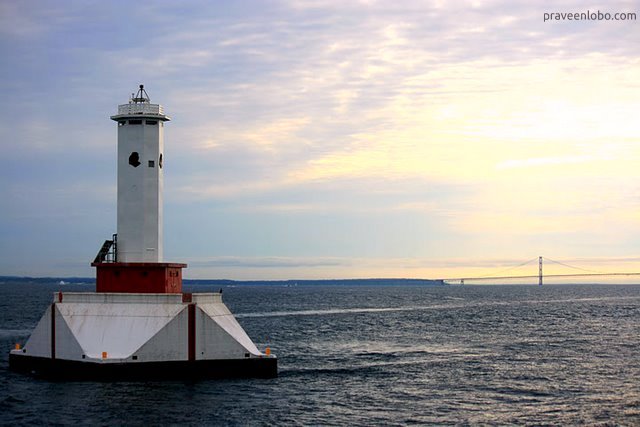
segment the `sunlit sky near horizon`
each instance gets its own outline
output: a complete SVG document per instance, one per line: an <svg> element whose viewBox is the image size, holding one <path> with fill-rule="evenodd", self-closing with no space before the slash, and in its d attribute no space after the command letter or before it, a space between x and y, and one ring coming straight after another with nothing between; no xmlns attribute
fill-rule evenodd
<svg viewBox="0 0 640 427"><path fill-rule="evenodd" d="M543 21L544 12L632 12L640 15L640 1L335 1L331 0L135 2L113 1L0 1L1 98L0 103L0 275L92 276L91 262L103 241L116 231L116 124L108 119L141 83L172 119L165 128L165 261L187 262L186 278L277 279L393 277L424 278L458 277L495 271L540 255L600 271L640 271L640 21Z"/></svg>

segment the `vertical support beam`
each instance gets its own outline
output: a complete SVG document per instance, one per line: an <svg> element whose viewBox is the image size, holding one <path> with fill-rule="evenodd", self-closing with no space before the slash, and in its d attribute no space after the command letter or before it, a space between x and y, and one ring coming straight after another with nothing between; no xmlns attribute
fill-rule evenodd
<svg viewBox="0 0 640 427"><path fill-rule="evenodd" d="M543 257L541 256L539 256L539 286L542 286L543 284Z"/></svg>
<svg viewBox="0 0 640 427"><path fill-rule="evenodd" d="M55 317L56 306L55 302L51 304L51 320L50 318L51 324L51 352L50 350L52 360L56 359L56 334Z"/></svg>
<svg viewBox="0 0 640 427"><path fill-rule="evenodd" d="M195 361L196 349L196 304L192 303L188 305L188 361Z"/></svg>

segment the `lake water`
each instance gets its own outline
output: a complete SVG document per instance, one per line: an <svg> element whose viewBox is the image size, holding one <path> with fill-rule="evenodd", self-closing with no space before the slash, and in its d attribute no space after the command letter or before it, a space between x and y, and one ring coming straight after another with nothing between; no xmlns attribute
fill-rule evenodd
<svg viewBox="0 0 640 427"><path fill-rule="evenodd" d="M91 285L7 283L0 283L0 423L95 424L338 425L477 424L605 424L640 425L640 286L595 285L422 287L418 286L225 286L223 299L261 350L268 346L280 357L278 379L175 382L68 383L39 380L8 371L7 354L16 342L24 342L50 302L54 291L93 290ZM184 290L213 291L212 287L196 286Z"/></svg>

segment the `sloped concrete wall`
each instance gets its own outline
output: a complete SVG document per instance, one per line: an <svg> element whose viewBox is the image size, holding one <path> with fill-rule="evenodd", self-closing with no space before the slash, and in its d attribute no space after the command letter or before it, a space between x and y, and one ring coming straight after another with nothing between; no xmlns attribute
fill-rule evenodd
<svg viewBox="0 0 640 427"><path fill-rule="evenodd" d="M131 355L136 355L139 362L158 361L165 361L188 360L188 329L187 306L181 306L182 310L176 315L161 329Z"/></svg>
<svg viewBox="0 0 640 427"><path fill-rule="evenodd" d="M85 352L78 342L76 334L71 329L60 309L61 304L54 304L55 316L55 332L56 344L55 346L56 358L68 360L83 360L83 356Z"/></svg>
<svg viewBox="0 0 640 427"><path fill-rule="evenodd" d="M196 324L197 344L196 359L222 359L245 358L247 353L255 356L262 355L224 304L220 302L218 303L206 304L198 305L198 309L196 312Z"/></svg>
<svg viewBox="0 0 640 427"><path fill-rule="evenodd" d="M107 358L121 359L129 357L168 324L185 307L181 304L99 303L70 303L55 304L87 357L101 359L103 352L107 352Z"/></svg>
<svg viewBox="0 0 640 427"><path fill-rule="evenodd" d="M45 357L51 357L51 305L49 305L36 327L27 341L23 349L25 354L30 356Z"/></svg>

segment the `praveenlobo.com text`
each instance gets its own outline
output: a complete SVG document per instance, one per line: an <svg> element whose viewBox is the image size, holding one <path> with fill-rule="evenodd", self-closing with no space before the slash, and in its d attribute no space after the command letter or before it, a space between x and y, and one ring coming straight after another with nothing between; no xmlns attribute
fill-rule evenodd
<svg viewBox="0 0 640 427"><path fill-rule="evenodd" d="M586 12L547 12L543 13L543 22L552 21L634 21L638 18L635 12L601 12L600 10L594 11L587 10Z"/></svg>

